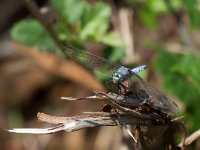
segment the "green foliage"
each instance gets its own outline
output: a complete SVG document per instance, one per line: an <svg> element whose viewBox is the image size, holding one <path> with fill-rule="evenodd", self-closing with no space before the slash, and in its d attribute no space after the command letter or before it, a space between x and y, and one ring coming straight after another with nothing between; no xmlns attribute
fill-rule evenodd
<svg viewBox="0 0 200 150"><path fill-rule="evenodd" d="M107 58L113 62L116 62L121 60L121 58L125 56L125 54L124 47L118 47L111 49L113 48L109 47L105 50L104 56L105 54L105 58Z"/></svg>
<svg viewBox="0 0 200 150"><path fill-rule="evenodd" d="M144 7L139 11L139 15L141 19L144 23L145 25L151 28L155 28L156 26L157 20L156 22L157 18L155 17L157 17L156 13L152 12L151 9L148 8L148 7Z"/></svg>
<svg viewBox="0 0 200 150"><path fill-rule="evenodd" d="M75 22L82 17L82 14L88 9L89 5L85 0L63 0L59 2L55 0L52 0L50 1L53 7L56 11L60 18L64 20L63 21L65 20L65 23L67 23L71 24Z"/></svg>
<svg viewBox="0 0 200 150"><path fill-rule="evenodd" d="M199 97L200 99L200 75L199 77L200 71L200 58L199 58L195 56L191 53L185 54L187 55L176 54L164 51L165 50L159 50L159 57L156 59L155 64L156 69L162 74L163 79L163 83L166 90L172 93L181 100L182 100L186 107L186 111L187 120L189 120L188 124L190 128L190 129L194 130L199 128L200 124L199 119L200 113L199 109L200 103Z"/></svg>
<svg viewBox="0 0 200 150"><path fill-rule="evenodd" d="M56 48L56 47L52 40L49 36L48 34L39 22L38 22L34 20L31 19L27 20L23 20L15 24L16 25L12 28L11 33L12 38L13 38L21 42L31 46L37 44L37 46L41 49L55 50Z"/></svg>
<svg viewBox="0 0 200 150"><path fill-rule="evenodd" d="M50 3L55 10L58 16L58 21L53 26L58 36L61 41L67 41L68 43L72 43L76 45L82 45L87 42L96 42L108 45L115 48L122 47L123 44L117 33L109 30L109 18L111 14L111 7L107 4L102 2L98 2L93 5L89 4L86 0L63 0L61 1L51 0ZM43 27L36 20L30 19L28 20L24 20L19 22L13 27L11 31L11 35L14 39L24 43L28 45L37 45L40 50L53 50L54 52L58 52L58 50L53 42L51 38Z"/></svg>
<svg viewBox="0 0 200 150"><path fill-rule="evenodd" d="M117 33L113 32L108 32L109 24L109 18L111 14L111 9L109 5L105 3L101 2L99 2L94 5L89 4L87 1L83 0L63 0L62 3L59 3L55 0L51 0L51 3L53 7L58 14L61 21L57 25L58 33L62 40L71 41L78 41L85 42L89 41L101 43L111 46L116 47L121 46L123 45Z"/></svg>
<svg viewBox="0 0 200 150"><path fill-rule="evenodd" d="M58 36L61 41L66 41L77 47L82 47L83 43L92 42L107 44L110 50L106 51L109 58L113 61L119 61L124 55L124 47L117 33L109 30L110 25L109 20L111 13L111 7L106 3L99 1L92 5L86 0L64 0L58 1L54 0L50 0L51 5L57 14L59 19L53 26ZM166 90L172 93L181 100L187 106L186 110L189 122L190 129L197 129L200 125L199 119L200 113L198 106L200 105L199 97L200 99L200 59L192 54L192 52L185 55L170 53L162 49L158 51L159 56L155 61L156 69L163 75L163 84ZM140 18L147 27L155 28L157 25L157 18L162 14L171 13L167 3L169 1L174 10L178 12L184 8L188 14L189 19L192 27L198 27L200 23L199 1L191 0L183 0L185 1L177 0L172 1L170 0L150 0L146 1L140 0L126 0L128 3L139 6L137 10ZM50 50L58 53L58 50L50 37L42 25L35 20L31 19L17 22L11 31L11 36L15 39L28 45L37 45L42 50ZM104 81L103 75L97 74Z"/></svg>
<svg viewBox="0 0 200 150"><path fill-rule="evenodd" d="M157 25L157 18L159 15L169 13L168 7L167 6L165 2L165 0L150 0L146 1L136 0L128 0L128 2L135 3L140 3L138 2L142 3L141 8L137 10L139 11L139 16L141 20L142 20L145 25L151 28L155 28ZM175 7L181 6L180 5L179 0L175 0L177 1L171 1L172 5Z"/></svg>
<svg viewBox="0 0 200 150"><path fill-rule="evenodd" d="M95 7L89 9L92 11L87 11L87 12L82 15L84 15L83 17L86 21L83 20L84 23L85 21L85 24L83 24L82 29L80 33L80 37L84 40L88 38L91 39L93 39L100 40L105 33L107 32L109 23L108 25L109 20L110 12L111 11L109 6L104 4L105 3L99 3L95 5Z"/></svg>
<svg viewBox="0 0 200 150"><path fill-rule="evenodd" d="M200 13L199 8L198 8L200 4L199 1L193 0L183 0L183 4L186 9L186 10L188 13L189 19L190 17L190 22L192 27L196 27L200 25Z"/></svg>
<svg viewBox="0 0 200 150"><path fill-rule="evenodd" d="M198 6L200 5L200 1L194 0L153 0L143 1L145 0L126 0L128 3L135 4L135 5L139 3L140 4L140 8L138 10L140 18L146 26L151 28L155 28L157 24L157 17L161 15L162 14L173 13L169 11L169 6L168 8L167 1L171 5L173 9L177 12L185 8L186 12L188 15L190 22L191 27L198 27L200 24L200 12Z"/></svg>
<svg viewBox="0 0 200 150"><path fill-rule="evenodd" d="M165 14L166 14L173 13L169 11L169 8L167 4L167 1L170 3L173 8L174 9L178 11L179 10L183 7L182 1L181 0L126 0L128 3L134 5L138 5L138 11L139 17L144 24L145 25L150 28L155 29L156 29L157 25L157 19L160 15ZM191 0L187 0L189 1Z"/></svg>

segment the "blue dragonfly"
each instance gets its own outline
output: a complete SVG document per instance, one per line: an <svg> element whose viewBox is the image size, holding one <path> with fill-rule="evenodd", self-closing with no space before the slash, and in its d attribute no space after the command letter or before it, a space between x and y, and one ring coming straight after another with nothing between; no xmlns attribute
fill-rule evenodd
<svg viewBox="0 0 200 150"><path fill-rule="evenodd" d="M119 94L121 94L133 97L135 99L145 99L146 104L166 114L170 115L175 113L178 109L176 103L172 101L163 94L141 78L137 73L141 71L146 69L148 67L145 65L130 69L123 66L112 62L108 60L90 53L73 47L67 44L60 45L67 56L76 61L93 70L99 71L103 73L105 75L111 78L111 80L107 82L108 87L110 87L111 92Z"/></svg>

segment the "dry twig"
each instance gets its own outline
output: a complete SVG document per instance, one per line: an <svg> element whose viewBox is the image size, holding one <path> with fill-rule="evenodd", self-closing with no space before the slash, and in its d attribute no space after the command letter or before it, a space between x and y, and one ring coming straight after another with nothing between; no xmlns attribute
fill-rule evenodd
<svg viewBox="0 0 200 150"><path fill-rule="evenodd" d="M186 148L184 147L189 145L200 137L200 129L196 131L185 139L185 141L182 141L179 145L179 147L183 148L182 149Z"/></svg>
<svg viewBox="0 0 200 150"><path fill-rule="evenodd" d="M101 112L103 113L95 113L86 115L70 117L64 117L52 116L42 113L38 113L38 119L45 122L56 124L57 125L49 128L15 128L8 130L9 132L22 133L41 134L45 134L54 133L63 130L70 132L76 131L81 129L89 127L104 126L116 126L126 124L136 125L145 126L151 126L155 124L152 120L144 119L137 117L133 117L132 115L123 113L124 114L119 114L119 118L118 115L111 113L107 113Z"/></svg>

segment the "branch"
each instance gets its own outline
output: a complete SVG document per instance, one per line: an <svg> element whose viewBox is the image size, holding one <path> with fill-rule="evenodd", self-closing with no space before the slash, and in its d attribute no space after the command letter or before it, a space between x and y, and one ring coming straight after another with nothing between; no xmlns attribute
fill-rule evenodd
<svg viewBox="0 0 200 150"><path fill-rule="evenodd" d="M200 129L196 131L185 139L186 140L182 142L178 145L182 148L185 148L183 147L190 145L193 141L197 140L200 136Z"/></svg>
<svg viewBox="0 0 200 150"><path fill-rule="evenodd" d="M100 113L91 113L87 115L78 116L72 117L64 117L52 116L42 113L38 113L37 117L38 117L39 120L50 123L56 124L55 126L48 128L14 128L6 131L18 133L44 134L46 134L53 133L64 130L68 132L71 132L79 130L85 128L89 127L104 126L117 126L127 124L133 125L148 126L156 125L155 124L152 120L144 119L137 117L133 117L132 115L128 114L119 114L107 113L101 112L103 113L98 112Z"/></svg>
<svg viewBox="0 0 200 150"><path fill-rule="evenodd" d="M162 118L154 113L148 113L148 114L144 112L145 113L140 112L130 108L129 106L140 106L145 103L145 100L140 100L129 98L128 98L125 96L119 95L112 93L107 93L109 94L102 92L94 91L96 95L92 96L78 98L66 97L62 97L59 99L63 100L74 101L78 100L91 99L96 99L103 100L108 104L112 106L114 108L116 108L121 111L124 112L131 114L132 116L139 117L145 119L150 119L154 118L155 119L162 120Z"/></svg>

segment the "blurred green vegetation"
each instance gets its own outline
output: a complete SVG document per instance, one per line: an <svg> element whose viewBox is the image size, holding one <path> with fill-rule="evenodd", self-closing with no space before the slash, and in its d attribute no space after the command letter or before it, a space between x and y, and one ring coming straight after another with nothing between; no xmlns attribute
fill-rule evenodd
<svg viewBox="0 0 200 150"><path fill-rule="evenodd" d="M111 7L109 4L102 1L99 1L94 4L90 4L87 0L63 0L59 2L55 0L51 0L50 4L54 9L58 16L58 21L53 26L58 36L61 41L66 41L77 47L82 47L84 43L90 42L97 43L101 43L108 46L112 51L108 54L113 61L116 61L123 58L124 54L124 47L117 33L109 29L110 25ZM194 54L195 49L192 50L188 47L188 52L184 54L179 54L170 52L159 42L159 47L155 47L157 56L155 59L155 68L162 76L164 88L170 92L183 102L186 106L185 115L189 129L193 131L200 128L200 124L199 120L200 114L200 109L198 108L200 105L200 58ZM158 17L162 14L168 14L172 13L169 7L169 2L173 9L173 10L187 14L189 25L187 30L195 32L200 24L200 12L199 10L200 2L195 0L172 0L174 1L166 0L124 0L130 5L138 5L137 14L139 15L139 19L143 22L144 26L148 28L156 28L158 24ZM11 37L28 45L37 45L42 50L48 50L52 52L57 52L58 50L46 31L35 19L27 19L19 22L11 29ZM149 41L153 43L155 41Z"/></svg>
<svg viewBox="0 0 200 150"><path fill-rule="evenodd" d="M94 5L89 4L86 0L64 0L58 3L56 0L51 0L50 3L53 8L56 12L58 16L58 20L53 26L54 30L56 31L57 35L61 41L66 41L73 44L82 49L82 45L87 42L100 43L107 45L114 49L119 49L123 50L124 48L119 36L115 31L109 31L109 18L111 14L111 9L109 5L103 2L99 2ZM43 28L41 24L34 19L27 19L19 22L15 25L11 31L11 36L15 39L28 45L37 45L41 51L42 50L54 51L58 52L59 50L54 47L56 47L52 40L49 36L45 29ZM113 59L119 59L119 55L113 54L116 57Z"/></svg>
<svg viewBox="0 0 200 150"><path fill-rule="evenodd" d="M176 54L168 52L165 49L157 48L159 55L155 61L155 69L162 75L163 83L165 90L168 91L178 98L185 104L186 108L184 111L184 115L185 115L187 119L186 123L190 130L194 130L199 129L200 125L200 123L198 120L200 115L200 111L199 107L200 103L199 97L200 99L200 75L199 77L200 71L200 58L193 55L192 51L185 54L186 55L180 54Z"/></svg>
<svg viewBox="0 0 200 150"><path fill-rule="evenodd" d="M58 49L57 48L53 41L49 35L43 27L37 20L31 19L26 19L28 20L23 20L15 24L15 25L11 31L11 36L18 41L19 41L26 44L26 45L33 46L31 45L36 45L38 46L40 50L48 50L54 52Z"/></svg>

